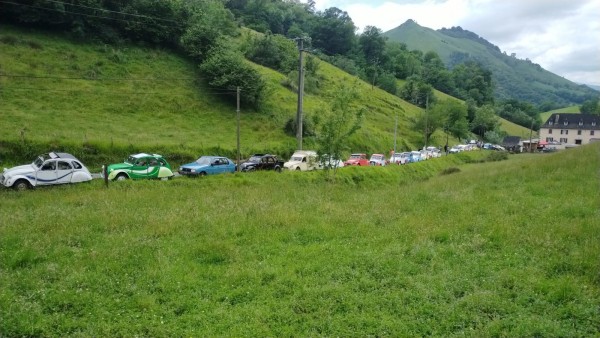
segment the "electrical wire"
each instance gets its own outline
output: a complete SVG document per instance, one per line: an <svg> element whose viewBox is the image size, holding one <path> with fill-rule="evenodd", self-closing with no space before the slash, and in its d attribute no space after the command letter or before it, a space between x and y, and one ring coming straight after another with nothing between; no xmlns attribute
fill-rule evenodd
<svg viewBox="0 0 600 338"><path fill-rule="evenodd" d="M10 4L20 6L50 11L62 13L66 13L71 14L103 19L118 21L130 23L143 24L148 24L145 22L139 21L135 21L109 17L105 16L100 16L69 11L63 10L54 9L50 8L31 5L17 3L9 1L0 0L0 3ZM185 26L179 25L173 25L173 27L183 28Z"/></svg>

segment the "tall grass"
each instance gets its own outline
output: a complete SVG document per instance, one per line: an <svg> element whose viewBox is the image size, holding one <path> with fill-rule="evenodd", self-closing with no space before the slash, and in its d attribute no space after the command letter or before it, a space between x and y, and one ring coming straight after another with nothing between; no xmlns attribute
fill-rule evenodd
<svg viewBox="0 0 600 338"><path fill-rule="evenodd" d="M464 164L465 159L475 163L486 156L484 152L403 166L340 169L336 181L327 180L321 173L266 172L169 181L117 182L104 189L101 182L43 189L26 192L0 191L0 335L5 336L417 336L599 336L600 278L598 272L600 252L600 228L598 223L600 146L592 145L559 153L512 156L508 161ZM451 175L437 175L449 165L461 168Z"/></svg>

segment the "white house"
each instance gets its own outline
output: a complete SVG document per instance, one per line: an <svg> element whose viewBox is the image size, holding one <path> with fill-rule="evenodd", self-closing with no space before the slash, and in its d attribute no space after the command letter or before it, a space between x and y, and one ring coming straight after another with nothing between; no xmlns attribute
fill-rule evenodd
<svg viewBox="0 0 600 338"><path fill-rule="evenodd" d="M559 142L566 145L582 145L587 144L593 141L600 141L600 116L588 114L555 114L551 115L547 121L540 127L539 135L540 140L544 140L547 142Z"/></svg>

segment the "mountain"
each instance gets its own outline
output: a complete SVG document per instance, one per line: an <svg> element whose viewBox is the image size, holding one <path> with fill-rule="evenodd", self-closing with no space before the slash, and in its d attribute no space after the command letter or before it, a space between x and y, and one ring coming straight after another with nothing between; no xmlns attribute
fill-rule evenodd
<svg viewBox="0 0 600 338"><path fill-rule="evenodd" d="M496 86L495 95L497 99L515 99L540 104L547 102L552 102L562 105L580 104L589 97L599 95L596 91L584 85L579 85L544 69L531 61L518 59L515 55L508 55L498 47L474 33L460 27L444 28L437 31L426 27L422 27L411 19L384 34L389 40L406 44L409 50L436 51L449 68L469 60L478 62L491 71Z"/></svg>

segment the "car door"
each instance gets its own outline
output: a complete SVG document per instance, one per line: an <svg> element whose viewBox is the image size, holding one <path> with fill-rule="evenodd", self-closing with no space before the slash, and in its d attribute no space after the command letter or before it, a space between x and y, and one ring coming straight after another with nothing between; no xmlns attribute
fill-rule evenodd
<svg viewBox="0 0 600 338"><path fill-rule="evenodd" d="M218 158L216 159L215 159L213 168L215 174L220 174L226 172L228 162L226 159L222 158Z"/></svg>
<svg viewBox="0 0 600 338"><path fill-rule="evenodd" d="M148 176L153 178L158 177L159 172L160 170L161 164L158 159L154 158L148 158L147 161L148 166L147 167L147 174Z"/></svg>
<svg viewBox="0 0 600 338"><path fill-rule="evenodd" d="M52 159L44 162L40 169L36 173L36 185L45 185L56 184L57 177L56 166L56 160Z"/></svg>
<svg viewBox="0 0 600 338"><path fill-rule="evenodd" d="M63 160L58 160L57 163L57 182L55 183L60 184L71 183L72 178L73 174L73 168L71 164L67 161Z"/></svg>
<svg viewBox="0 0 600 338"><path fill-rule="evenodd" d="M145 158L138 158L132 166L130 174L131 178L146 178L148 175L148 163L149 159L144 157Z"/></svg>

